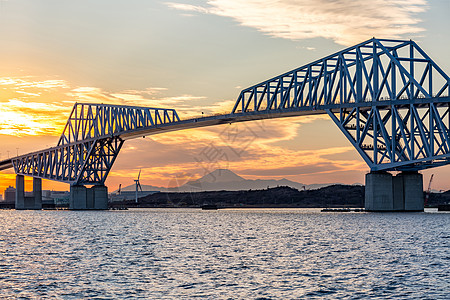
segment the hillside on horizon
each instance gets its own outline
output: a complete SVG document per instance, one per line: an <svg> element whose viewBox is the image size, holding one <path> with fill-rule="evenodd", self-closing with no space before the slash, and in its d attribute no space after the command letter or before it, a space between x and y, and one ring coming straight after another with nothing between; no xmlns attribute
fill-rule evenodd
<svg viewBox="0 0 450 300"><path fill-rule="evenodd" d="M222 190L232 191L247 190L258 190L283 186L287 186L299 190L311 190L333 185L338 183L311 184L309 185L289 180L284 178L279 180L273 179L246 179L240 176L228 169L217 169L196 180L188 182L178 187L168 188L149 185L141 184L143 191L179 192L219 191ZM122 188L122 191L135 191L135 184L133 184Z"/></svg>

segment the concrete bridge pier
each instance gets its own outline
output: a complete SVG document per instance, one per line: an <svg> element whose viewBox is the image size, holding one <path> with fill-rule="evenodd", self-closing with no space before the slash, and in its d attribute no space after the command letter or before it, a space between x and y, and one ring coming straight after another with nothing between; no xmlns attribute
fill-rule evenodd
<svg viewBox="0 0 450 300"><path fill-rule="evenodd" d="M402 172L394 176L387 172L371 172L366 174L365 197L365 209L368 211L410 211L423 211L424 207L423 180L422 174L415 172Z"/></svg>
<svg viewBox="0 0 450 300"><path fill-rule="evenodd" d="M93 186L91 188L87 188L81 185L71 185L70 190L70 194L69 209L74 210L104 210L108 209L108 194L107 187L103 185Z"/></svg>
<svg viewBox="0 0 450 300"><path fill-rule="evenodd" d="M18 210L38 210L42 209L42 178L33 178L33 196L25 196L24 177L23 175L16 175L16 186L15 209Z"/></svg>

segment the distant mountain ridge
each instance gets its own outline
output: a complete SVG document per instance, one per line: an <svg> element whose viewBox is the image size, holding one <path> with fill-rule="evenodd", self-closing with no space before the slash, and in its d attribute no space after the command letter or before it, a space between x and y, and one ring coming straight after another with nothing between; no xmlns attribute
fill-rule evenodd
<svg viewBox="0 0 450 300"><path fill-rule="evenodd" d="M259 179L253 180L244 178L227 169L218 169L196 180L188 182L178 187L168 188L141 184L143 191L150 191L173 192L188 192L211 191L216 191L225 190L229 191L250 190L258 190L282 186L286 186L300 190L312 190L336 184L337 183L313 184L308 185L292 181L284 178L279 180L271 179L265 180ZM133 184L123 188L122 191L135 191L135 185Z"/></svg>

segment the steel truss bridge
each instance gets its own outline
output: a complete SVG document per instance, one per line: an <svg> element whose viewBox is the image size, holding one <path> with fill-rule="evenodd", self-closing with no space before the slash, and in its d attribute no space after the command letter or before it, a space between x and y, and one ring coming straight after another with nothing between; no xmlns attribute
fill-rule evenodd
<svg viewBox="0 0 450 300"><path fill-rule="evenodd" d="M16 174L64 182L73 185L103 185L125 140L170 131L252 120L319 114L328 114L369 166L371 171L417 171L450 163L450 78L414 41L378 39L374 38L245 89L241 91L230 114L181 120L174 109L79 103L75 104L57 146L5 160L0 163L0 170L14 168Z"/></svg>

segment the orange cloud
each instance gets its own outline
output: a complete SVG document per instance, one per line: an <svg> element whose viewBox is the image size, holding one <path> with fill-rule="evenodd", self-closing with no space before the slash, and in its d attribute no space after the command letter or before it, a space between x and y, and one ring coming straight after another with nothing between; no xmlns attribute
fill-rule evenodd
<svg viewBox="0 0 450 300"><path fill-rule="evenodd" d="M2 108L0 111L0 134L21 136L36 135L59 135L62 131L65 121L70 111L69 107L54 103L25 102L21 100L12 99L5 103L2 103Z"/></svg>

